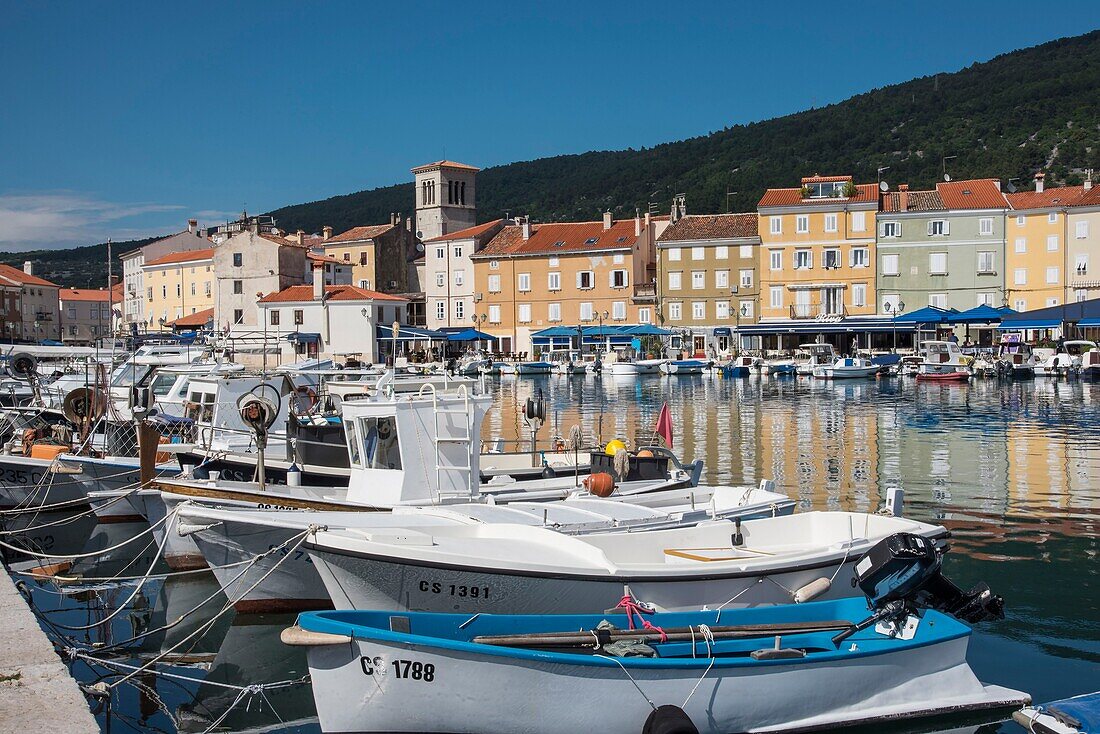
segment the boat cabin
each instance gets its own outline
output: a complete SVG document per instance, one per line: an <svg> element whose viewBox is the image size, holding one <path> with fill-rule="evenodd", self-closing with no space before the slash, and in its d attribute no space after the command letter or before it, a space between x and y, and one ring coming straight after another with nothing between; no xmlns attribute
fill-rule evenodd
<svg viewBox="0 0 1100 734"><path fill-rule="evenodd" d="M921 343L921 352L924 362L936 364L965 364L964 356L957 343L946 341L926 341Z"/></svg>

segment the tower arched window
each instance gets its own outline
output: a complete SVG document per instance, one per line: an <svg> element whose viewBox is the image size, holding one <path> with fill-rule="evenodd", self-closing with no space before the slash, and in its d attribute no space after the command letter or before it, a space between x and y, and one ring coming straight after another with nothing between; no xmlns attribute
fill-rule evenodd
<svg viewBox="0 0 1100 734"><path fill-rule="evenodd" d="M464 206L466 202L465 198L465 194L466 182L461 182L460 186L459 203Z"/></svg>

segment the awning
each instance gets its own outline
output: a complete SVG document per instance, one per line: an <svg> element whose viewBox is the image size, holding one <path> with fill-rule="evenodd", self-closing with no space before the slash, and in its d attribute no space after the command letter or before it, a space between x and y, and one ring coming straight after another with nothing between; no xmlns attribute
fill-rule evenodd
<svg viewBox="0 0 1100 734"><path fill-rule="evenodd" d="M444 333L423 328L404 325L399 328L398 335L396 341L448 341L448 336ZM377 339L387 341L394 341L395 339L390 326L380 325L376 325L376 335Z"/></svg>
<svg viewBox="0 0 1100 734"><path fill-rule="evenodd" d="M672 331L655 326L651 324L640 324L634 326L624 327L624 332L632 336L668 336L672 334Z"/></svg>
<svg viewBox="0 0 1100 734"><path fill-rule="evenodd" d="M302 332L293 332L286 335L287 340L295 344L312 343L320 343L320 333Z"/></svg>
<svg viewBox="0 0 1100 734"><path fill-rule="evenodd" d="M469 341L496 341L497 337L472 328L468 328L461 331L453 333L449 333L447 336L448 341L460 342Z"/></svg>
<svg viewBox="0 0 1100 734"><path fill-rule="evenodd" d="M988 324L999 323L1007 316L1019 313L1010 308L997 308L984 304L956 314L947 319L947 323L954 324Z"/></svg>
<svg viewBox="0 0 1100 734"><path fill-rule="evenodd" d="M1088 328L1093 328L1100 327L1100 317L1091 317L1082 319L1077 322L1077 327Z"/></svg>
<svg viewBox="0 0 1100 734"><path fill-rule="evenodd" d="M958 313L955 309L948 310L932 306L928 306L923 308L896 316L893 320L900 324L904 323L919 324L930 324L947 323L951 317Z"/></svg>
<svg viewBox="0 0 1100 734"><path fill-rule="evenodd" d="M1061 325L1061 320L1054 318L1043 318L1039 319L1026 319L1004 320L995 328L1001 330L1018 330L1059 328Z"/></svg>
<svg viewBox="0 0 1100 734"><path fill-rule="evenodd" d="M572 338L567 336L532 336L532 342L534 346L571 346L572 342Z"/></svg>
<svg viewBox="0 0 1100 734"><path fill-rule="evenodd" d="M554 326L533 333L532 337L536 338L545 337L566 337L570 338L574 336L578 333L578 328L574 327L558 326Z"/></svg>
<svg viewBox="0 0 1100 734"><path fill-rule="evenodd" d="M799 320L789 320L751 324L742 324L739 328L739 333L751 335L790 334L858 333L870 332L913 331L919 325L899 322L895 324L890 318L869 318L867 319L843 319L836 321L819 321L811 319Z"/></svg>

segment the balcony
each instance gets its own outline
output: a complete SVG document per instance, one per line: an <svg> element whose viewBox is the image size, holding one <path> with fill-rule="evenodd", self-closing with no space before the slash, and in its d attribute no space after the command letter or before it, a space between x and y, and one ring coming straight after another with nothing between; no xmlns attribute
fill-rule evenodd
<svg viewBox="0 0 1100 734"><path fill-rule="evenodd" d="M848 313L846 307L841 304L832 305L819 303L817 304L791 304L790 309L790 318L794 320L838 321L847 317Z"/></svg>
<svg viewBox="0 0 1100 734"><path fill-rule="evenodd" d="M635 284L633 287L633 294L632 301L636 304L655 304L657 299L657 286L656 282Z"/></svg>

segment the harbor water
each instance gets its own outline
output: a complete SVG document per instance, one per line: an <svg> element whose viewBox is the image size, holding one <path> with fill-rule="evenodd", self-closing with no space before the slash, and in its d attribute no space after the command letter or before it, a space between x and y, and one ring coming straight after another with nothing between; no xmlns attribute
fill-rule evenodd
<svg viewBox="0 0 1100 734"><path fill-rule="evenodd" d="M953 535L945 572L962 587L983 580L1006 599L1006 620L977 625L969 654L981 680L1026 691L1040 702L1100 690L1100 385L1044 378L1024 382L974 381L968 384L919 384L908 378L830 382L799 377L581 377L501 377L486 384L497 399L482 428L485 441L526 442L531 435L519 412L527 398L542 390L548 417L537 438L544 447L578 427L586 445L624 438L635 445L649 441L660 409L667 401L673 418L675 449L685 460L704 460L703 483L756 484L766 478L798 502L798 510L823 509L876 511L890 487L904 488L906 516L945 525ZM146 582L60 585L24 579L25 587L53 639L69 638L71 647L97 647L119 664L110 669L76 660L72 672L84 683L121 681L129 670L172 650L157 666L166 676L142 672L119 684L111 704L97 704L101 725L109 715L111 732L318 731L302 648L284 647L277 638L292 616L217 614L227 602L209 572ZM85 553L114 546L144 529L135 523L101 525L80 521L37 530L29 541L48 552ZM80 561L66 574L95 578L141 576L156 556L149 536L99 559ZM975 731L973 721L938 722L936 730ZM982 733L1023 731L1011 722L981 726ZM53 519L39 515L34 524L44 525ZM277 687L248 687L279 682Z"/></svg>

